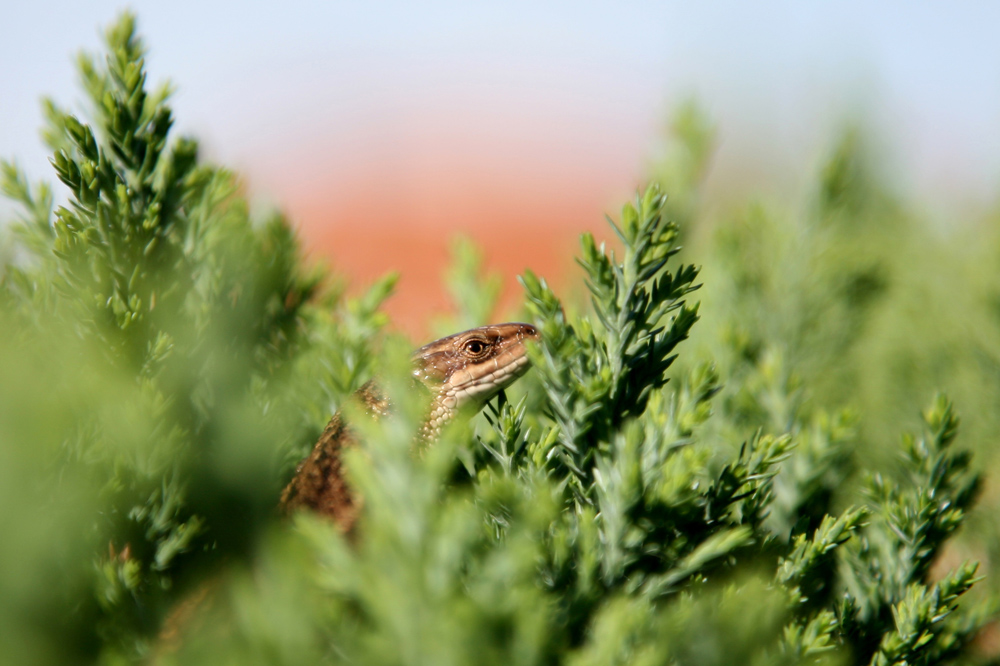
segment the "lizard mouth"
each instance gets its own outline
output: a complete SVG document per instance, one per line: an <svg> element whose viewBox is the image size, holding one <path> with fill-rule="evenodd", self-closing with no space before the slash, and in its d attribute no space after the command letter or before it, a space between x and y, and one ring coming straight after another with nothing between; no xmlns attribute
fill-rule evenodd
<svg viewBox="0 0 1000 666"><path fill-rule="evenodd" d="M457 383L445 390L445 398L452 397L455 401L455 408L473 401L480 403L486 402L500 391L509 386L529 369L530 362L522 346L515 351L511 350L504 353L505 359L495 358L496 365L492 369L488 366L494 364L485 364L475 369L466 368L463 374L470 375L464 382Z"/></svg>

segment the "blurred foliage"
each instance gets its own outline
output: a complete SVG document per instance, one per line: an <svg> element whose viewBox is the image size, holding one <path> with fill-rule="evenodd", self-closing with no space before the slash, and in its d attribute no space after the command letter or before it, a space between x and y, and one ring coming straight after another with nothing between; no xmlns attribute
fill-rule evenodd
<svg viewBox="0 0 1000 666"><path fill-rule="evenodd" d="M442 275L444 283L450 295L453 308L453 314L436 317L432 323L432 330L437 337L444 337L458 331L470 329L492 321L500 300L502 285L502 277L497 273L483 271L484 255L483 250L467 237L459 236L451 242L451 262Z"/></svg>
<svg viewBox="0 0 1000 666"><path fill-rule="evenodd" d="M169 88L147 92L142 45L127 13L107 32L107 59L80 58L90 115L83 120L47 102L45 134L67 202L56 208L52 189L28 183L14 164L3 164L3 190L23 211L5 239L0 305L0 503L0 654L11 663L787 664L804 663L931 664L989 659L968 647L996 607L990 594L968 603L978 567L952 546L980 487L982 463L954 445L959 423L949 400L938 396L918 423L903 417L933 380L967 398L959 382L989 371L965 357L986 354L992 337L962 338L953 319L932 322L946 334L903 326L909 260L933 250L904 208L878 184L859 133L850 133L819 177L820 186L800 226L757 205L682 253L707 268L679 262L681 225L694 229L714 131L694 105L682 108L661 173L675 200L653 185L610 220L618 251L583 236L580 258L591 304L567 309L543 279L526 272L527 310L544 335L529 351L535 368L509 396L501 394L477 420L454 423L424 451L413 447L427 404L410 385L409 344L384 335L379 305L393 288L391 275L354 300L302 263L294 236L282 216L254 219L233 174L202 162L193 139L170 139ZM349 540L315 515L277 516L278 488L340 406L368 445L345 453L348 478L365 501L356 536ZM482 323L498 302L496 279L481 276L481 255L465 242L449 275L460 327ZM394 413L374 424L343 399L374 373L393 402ZM941 307L986 306L985 326L996 298L965 296ZM969 427L972 448L982 452L987 425ZM704 313L691 299L705 274ZM958 279L938 269L927 285Z"/></svg>
<svg viewBox="0 0 1000 666"><path fill-rule="evenodd" d="M998 312L1000 249L996 211L949 220L944 228L894 191L866 128L854 123L843 128L816 169L811 189L795 201L755 201L743 206L688 208L685 259L702 265L708 286L703 293L697 348L681 360L681 371L707 358L717 363L721 374L731 377L721 396L725 409L713 426L744 438L757 429L787 429L796 415L804 421L837 419L839 436L853 441L849 463L897 477L898 431L919 427L917 406L939 391L947 393L963 416L961 444L975 454L974 468L984 473L984 502L969 518L971 528L961 535L961 551L1000 564L1000 525L993 517L1000 501L996 480L1000 467L997 434L1000 430L1000 323ZM690 183L693 193L681 194L681 201L699 200L712 146L711 123L690 103L679 109L663 159L651 169L661 184ZM863 476L852 474L836 502L844 506L863 484ZM756 384L770 384L774 394L761 404L754 399Z"/></svg>
<svg viewBox="0 0 1000 666"><path fill-rule="evenodd" d="M311 445L331 413L371 373L372 339L386 322L376 309L392 287L391 277L354 301L319 291L321 272L302 269L293 232L280 215L253 222L235 177L227 170L200 163L196 141L185 138L170 141L169 87L148 93L141 45L128 14L107 32L108 55L101 61L83 54L78 63L90 106L90 123L47 102L47 137L56 174L67 189L67 203L54 209L51 189L29 184L13 163L2 164L2 190L22 206L22 218L10 226L2 284L5 387L18 391L4 406L4 472L12 475L3 490L23 511L4 511L4 520L24 523L6 530L5 575L26 566L33 576L4 576L4 583L23 587L26 605L40 604L36 613L17 605L21 596L0 592L13 626L55 629L57 617L71 624L58 641L23 642L20 632L2 631L3 655L20 654L8 641L66 663L102 654L133 654L158 632L165 613L189 585L220 559L250 557L259 533L272 518L281 478ZM61 592L51 583L57 571L83 596L44 600ZM49 540L30 539L35 525L53 525ZM17 664L37 661L29 652ZM39 602L27 593L45 590Z"/></svg>

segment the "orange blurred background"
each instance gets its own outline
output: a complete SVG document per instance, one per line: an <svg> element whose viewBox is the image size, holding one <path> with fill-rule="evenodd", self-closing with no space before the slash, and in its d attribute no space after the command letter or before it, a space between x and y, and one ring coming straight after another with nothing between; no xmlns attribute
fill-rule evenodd
<svg viewBox="0 0 1000 666"><path fill-rule="evenodd" d="M453 151L455 167L417 169L395 177L374 166L351 173L330 174L329 186L283 192L289 216L298 225L304 245L312 256L328 260L334 270L349 277L357 288L392 270L400 272L400 280L386 307L395 325L412 336L426 337L429 317L450 310L442 277L451 260L450 247L456 235L468 236L484 249L486 270L501 274L505 291L496 317L510 316L520 302L520 288L515 277L527 268L559 284L570 274L580 232L592 229L600 238L608 235L602 215L608 209L610 184L618 182L620 191L628 188L621 175L630 173L630 168L576 174L565 168L540 169L532 154L506 164L493 162L491 170L462 168L461 145L443 147Z"/></svg>
<svg viewBox="0 0 1000 666"><path fill-rule="evenodd" d="M450 247L458 234L470 238L483 249L486 270L501 274L504 292L494 319L515 316L523 298L515 277L528 268L559 286L572 278L579 233L589 229L603 239L611 235L603 214L612 213L642 184L642 157L658 132L654 104L638 113L572 114L572 107L587 101L571 99L531 106L531 98L516 100L527 108L498 112L490 96L458 102L446 95L437 100L423 100L418 110L373 122L355 118L301 130L314 136L310 151L252 172L297 227L311 257L327 261L336 272L348 277L355 291L391 270L401 273L396 291L385 305L395 327L418 341L429 336L429 321L451 309L442 277L451 262Z"/></svg>

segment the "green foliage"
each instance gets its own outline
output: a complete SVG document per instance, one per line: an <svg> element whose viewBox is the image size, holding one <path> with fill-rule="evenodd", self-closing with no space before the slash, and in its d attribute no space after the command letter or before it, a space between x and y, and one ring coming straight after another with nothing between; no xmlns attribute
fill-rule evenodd
<svg viewBox="0 0 1000 666"><path fill-rule="evenodd" d="M920 438L906 437L903 443L903 483L893 483L876 474L868 482L873 521L846 550L845 584L849 594L840 611L858 652L868 654L877 645L873 664L892 664L904 660L914 663L940 663L960 649L969 636L935 631L934 625L948 618L958 599L975 583L976 565L967 564L931 585L927 574L945 540L960 526L979 480L968 472L969 455L950 450L958 425L950 404L940 396L925 416L929 437ZM890 616L895 620L896 631L887 633L882 628Z"/></svg>
<svg viewBox="0 0 1000 666"><path fill-rule="evenodd" d="M678 262L678 219L693 220L712 130L690 106L678 124L687 142L671 184L684 191L674 205L653 185L610 222L621 248L614 252L585 234L580 258L591 308L573 316L542 278L526 273L527 309L544 336L529 352L535 368L510 399L502 394L477 420L452 424L431 447L413 446L427 406L422 392L410 390L409 344L377 338L385 319L377 311L395 281L389 275L355 301L321 288L321 273L302 268L293 233L280 215L256 223L232 174L201 162L193 139L170 140L169 89L147 94L142 45L127 14L108 33L108 59L79 61L92 112L89 124L48 104L48 139L68 203L54 211L49 189L28 184L14 165L3 165L3 190L22 205L3 268L0 367L0 503L0 622L0 652L19 663L197 663L768 664L819 663L928 664L969 659L968 646L989 614L963 601L976 580L976 564L943 567L941 554L966 518L980 481L968 454L953 448L958 422L948 401L940 397L925 415L927 433L893 449L895 464L867 475L864 495L850 494L865 425L838 401L811 402L861 369L848 365L823 385L812 374L852 355L894 269L861 254L823 258L816 239L800 261L824 259L834 279L794 283L814 269L769 259L771 218L760 208L747 215L754 232L720 241L734 264L718 289L707 288L710 361L679 344L698 335L697 268ZM347 402L344 413L367 444L344 453L348 479L364 501L356 532L346 537L315 516L277 517L277 490L346 395L376 371L395 411L375 423ZM815 234L851 237L847 217L898 215L877 188L855 188L867 172L845 156L823 175ZM479 276L480 256L463 244L451 276L461 326L480 323L496 304L496 282ZM838 294L831 330L816 295ZM720 304L733 294L743 306L721 310Z"/></svg>
<svg viewBox="0 0 1000 666"><path fill-rule="evenodd" d="M443 277L455 309L455 315L442 318L434 323L434 330L442 337L461 330L467 330L491 321L498 304L502 285L499 274L485 274L481 269L484 259L482 250L469 238L459 237L452 242L452 262Z"/></svg>
<svg viewBox="0 0 1000 666"><path fill-rule="evenodd" d="M665 202L667 217L678 225L678 232L685 234L690 232L698 211L701 196L699 187L708 170L715 144L715 128L697 102L691 99L679 105L671 118L669 134L658 148L655 160L651 166L651 170L664 191L670 193L669 199Z"/></svg>
<svg viewBox="0 0 1000 666"><path fill-rule="evenodd" d="M67 526L67 539L98 543L73 565L94 571L92 608L76 618L78 633L92 621L105 644L131 651L139 638L155 636L163 616L195 574L216 559L248 555L258 532L273 514L284 454L308 448L333 408L370 375L370 341L384 321L375 311L392 284L384 281L359 300L343 304L336 294L318 295L321 273L300 268L297 243L287 222L277 215L255 224L232 173L199 162L197 144L191 139L170 140L171 114L166 86L147 94L142 45L127 14L107 32L108 56L103 63L82 55L79 63L92 112L90 124L48 103L48 142L58 147L51 162L67 190L67 203L52 212L52 194L46 186L31 187L13 164L3 164L3 191L23 206L23 218L14 225L12 261L2 268L3 330L14 358L51 359L52 366L93 376L93 399L86 384L67 376L70 395L64 399L62 443L38 450L39 477L15 482L13 488L26 500L27 515L46 516L46 488L79 475L93 484L90 516ZM40 380L15 364L5 376L24 378L29 395ZM13 436L5 446L26 451L32 440ZM312 380L307 396L299 393L301 379ZM51 349L75 349L76 355L50 354Z"/></svg>
<svg viewBox="0 0 1000 666"><path fill-rule="evenodd" d="M540 352L532 355L558 426L544 439L558 442L558 448L537 450L535 457L551 458L573 473L569 480L583 498L590 485L591 461L599 442L606 442L630 418L642 414L652 393L666 382L665 372L672 362L674 347L686 337L697 316L696 308L686 307L682 297L693 290L697 271L693 266L681 267L676 276L664 270L671 255L675 254L676 227L661 214L664 198L653 188L640 199L623 209L621 227L608 220L626 247L621 265L586 233L583 237L583 255L579 262L586 272L599 327L584 318L576 328L565 319L560 302L545 283L528 271L523 278L533 316L541 322L542 343ZM669 325L661 326L663 319L676 310Z"/></svg>

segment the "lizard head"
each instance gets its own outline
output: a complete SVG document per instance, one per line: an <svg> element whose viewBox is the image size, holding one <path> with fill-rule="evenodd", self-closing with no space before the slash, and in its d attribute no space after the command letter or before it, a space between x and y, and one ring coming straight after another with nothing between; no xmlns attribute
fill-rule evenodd
<svg viewBox="0 0 1000 666"><path fill-rule="evenodd" d="M481 327L448 336L421 347L413 355L413 375L432 391L434 398L430 420L432 426L438 427L454 415L457 410L467 404L481 406L502 390L509 386L529 369L526 345L527 341L537 341L541 338L535 326L523 323L504 323Z"/></svg>

